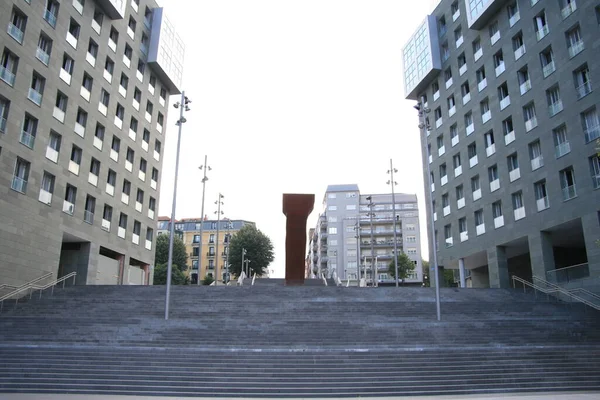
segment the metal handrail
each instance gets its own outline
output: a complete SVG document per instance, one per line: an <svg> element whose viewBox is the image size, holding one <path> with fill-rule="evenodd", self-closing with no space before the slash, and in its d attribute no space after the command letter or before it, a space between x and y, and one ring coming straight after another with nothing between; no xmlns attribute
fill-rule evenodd
<svg viewBox="0 0 600 400"><path fill-rule="evenodd" d="M257 275L256 271L253 276L251 286L254 286L255 280Z"/></svg>
<svg viewBox="0 0 600 400"><path fill-rule="evenodd" d="M556 289L557 288L565 290L571 293L581 293L587 296L593 297L594 298L600 301L600 295L598 295L583 288L565 288L558 285L557 284L546 281L536 276L533 276L533 280L536 281L536 280L546 285ZM578 265L583 265L588 263L583 263L585 264L580 264ZM571 267L566 267L569 268Z"/></svg>
<svg viewBox="0 0 600 400"><path fill-rule="evenodd" d="M323 273L321 275L323 281L326 287L327 285L328 287L327 281Z"/></svg>
<svg viewBox="0 0 600 400"><path fill-rule="evenodd" d="M569 291L559 286L553 286L549 288L545 288L523 279L513 274L512 278L513 284L513 288L516 289L515 281L521 282L523 285L524 293L526 290L526 286L528 286L543 293L547 295L559 293L568 296L572 299L580 302L590 307L600 311L600 304L596 304L576 295Z"/></svg>
<svg viewBox="0 0 600 400"><path fill-rule="evenodd" d="M38 282L52 276L54 274L51 272L45 274L40 277L27 282L20 286L15 286L6 284L0 285L0 289L6 288L10 288L16 291L22 288L30 286L37 282ZM1 297L0 300L1 301L8 296L10 297L13 294L19 293L17 292L11 292L6 295Z"/></svg>
<svg viewBox="0 0 600 400"><path fill-rule="evenodd" d="M585 265L588 265L587 261L586 263L582 263L569 266L561 268L554 269L546 272L546 274L553 273L553 272L565 270L578 267Z"/></svg>
<svg viewBox="0 0 600 400"><path fill-rule="evenodd" d="M48 273L41 277L33 280L25 284L11 292L1 297L0 298L0 313L3 309L3 304L4 300L8 299L22 292L27 290L31 290L29 293L30 300L35 290L39 290L39 298L41 298L43 290L47 289L51 287L52 289L51 295L53 295L54 287L58 284L62 282L64 289L66 279L73 277L73 285L75 282L76 272L72 272L64 276L46 284L47 285L35 285L34 283L38 282L49 277L53 275L52 273ZM19 298L18 296L15 300L15 306L18 304Z"/></svg>

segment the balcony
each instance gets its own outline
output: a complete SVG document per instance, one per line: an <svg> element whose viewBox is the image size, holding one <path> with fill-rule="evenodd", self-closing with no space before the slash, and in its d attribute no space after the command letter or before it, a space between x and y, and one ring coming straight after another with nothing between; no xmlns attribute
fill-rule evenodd
<svg viewBox="0 0 600 400"><path fill-rule="evenodd" d="M472 123L467 126L466 127L466 136L468 136L474 132L474 124Z"/></svg>
<svg viewBox="0 0 600 400"><path fill-rule="evenodd" d="M49 146L48 146L46 150L46 158L50 160L55 163L57 163L59 154L56 150Z"/></svg>
<svg viewBox="0 0 600 400"><path fill-rule="evenodd" d="M505 145L507 145L511 143L515 140L515 135L514 130L504 135Z"/></svg>
<svg viewBox="0 0 600 400"><path fill-rule="evenodd" d="M141 213L143 209L143 204L138 201L136 201L135 204L135 209L136 211Z"/></svg>
<svg viewBox="0 0 600 400"><path fill-rule="evenodd" d="M96 60L95 56L88 52L87 54L86 52L86 61L93 67L95 67Z"/></svg>
<svg viewBox="0 0 600 400"><path fill-rule="evenodd" d="M68 169L70 172L76 175L78 175L80 166L78 163L72 160L69 161Z"/></svg>
<svg viewBox="0 0 600 400"><path fill-rule="evenodd" d="M153 179L151 179L150 185L152 189L156 190L157 186L157 181Z"/></svg>
<svg viewBox="0 0 600 400"><path fill-rule="evenodd" d="M49 205L51 204L52 198L52 193L49 192L43 189L40 189L38 200L44 204Z"/></svg>
<svg viewBox="0 0 600 400"><path fill-rule="evenodd" d="M0 79L1 79L7 83L8 85L13 86L15 81L15 74L13 74L10 70L3 66L0 66Z"/></svg>
<svg viewBox="0 0 600 400"><path fill-rule="evenodd" d="M466 63L464 64L463 65L459 67L459 75L461 76L465 73L467 72L467 65Z"/></svg>
<svg viewBox="0 0 600 400"><path fill-rule="evenodd" d="M507 95L507 96L501 99L500 104L500 109L503 110L511 104L510 98L511 97Z"/></svg>
<svg viewBox="0 0 600 400"><path fill-rule="evenodd" d="M14 176L11 183L11 188L16 191L21 193L25 193L26 191L27 185L27 181L19 177L15 176Z"/></svg>
<svg viewBox="0 0 600 400"><path fill-rule="evenodd" d="M126 229L120 226L118 227L117 236L124 239L126 234Z"/></svg>
<svg viewBox="0 0 600 400"><path fill-rule="evenodd" d="M121 202L127 205L128 205L129 201L129 195L125 193L122 193L121 198Z"/></svg>
<svg viewBox="0 0 600 400"><path fill-rule="evenodd" d="M559 158L569 153L570 151L570 144L567 140L555 146L555 152L556 158Z"/></svg>
<svg viewBox="0 0 600 400"><path fill-rule="evenodd" d="M107 115L107 106L102 103L99 103L98 106L98 111L105 116Z"/></svg>
<svg viewBox="0 0 600 400"><path fill-rule="evenodd" d="M452 147L456 146L459 142L459 136L457 135L453 137L452 137L451 141L451 145Z"/></svg>
<svg viewBox="0 0 600 400"><path fill-rule="evenodd" d="M455 43L455 47L458 48L464 43L464 39L463 36L461 36L457 39L456 39Z"/></svg>
<svg viewBox="0 0 600 400"><path fill-rule="evenodd" d="M472 168L476 165L478 164L478 156L476 155L472 156L474 157L469 158L469 167Z"/></svg>
<svg viewBox="0 0 600 400"><path fill-rule="evenodd" d="M78 40L78 39L69 32L67 32L66 37L66 41L75 49L77 48Z"/></svg>
<svg viewBox="0 0 600 400"><path fill-rule="evenodd" d="M66 200L64 200L62 210L65 214L66 213L70 215L73 215L74 211L74 204Z"/></svg>
<svg viewBox="0 0 600 400"><path fill-rule="evenodd" d="M122 129L123 122L121 118L120 117L116 115L113 121L115 126L120 130Z"/></svg>
<svg viewBox="0 0 600 400"><path fill-rule="evenodd" d="M59 75L60 79L61 79L68 85L70 85L72 76L71 75L69 72L61 68Z"/></svg>
<svg viewBox="0 0 600 400"><path fill-rule="evenodd" d="M97 21L93 19L91 23L91 26L94 31L99 35L101 34L101 26Z"/></svg>
<svg viewBox="0 0 600 400"><path fill-rule="evenodd" d="M110 157L113 161L118 162L118 157L119 159L118 153L119 152L111 148L110 153Z"/></svg>
<svg viewBox="0 0 600 400"><path fill-rule="evenodd" d="M111 223L110 221L103 218L101 224L101 228L106 231L108 232L110 231Z"/></svg>
<svg viewBox="0 0 600 400"><path fill-rule="evenodd" d="M90 100L91 94L89 90L82 86L80 90L80 94L82 98L84 98L88 103Z"/></svg>
<svg viewBox="0 0 600 400"><path fill-rule="evenodd" d="M478 91L480 92L484 90L487 86L487 78L483 78L478 84Z"/></svg>
<svg viewBox="0 0 600 400"><path fill-rule="evenodd" d="M446 238L445 240L445 244L446 248L452 247L453 245L453 239L451 236L450 238Z"/></svg>
<svg viewBox="0 0 600 400"><path fill-rule="evenodd" d="M442 117L438 118L435 122L436 129L437 128L438 128L442 125L443 121ZM148 122L150 122L149 120Z"/></svg>
<svg viewBox="0 0 600 400"><path fill-rule="evenodd" d="M112 73L105 69L103 73L103 76L106 81L110 83L112 83Z"/></svg>
<svg viewBox="0 0 600 400"><path fill-rule="evenodd" d="M577 9L576 2L573 0L563 8L562 7L561 14L562 18L565 19L568 17Z"/></svg>
<svg viewBox="0 0 600 400"><path fill-rule="evenodd" d="M554 60L552 60L544 66L543 67L543 74L544 78L546 78L553 73L556 69L556 68Z"/></svg>
<svg viewBox="0 0 600 400"><path fill-rule="evenodd" d="M48 24L54 28L56 27L56 17L50 10L46 9L44 13L44 20L46 20Z"/></svg>
<svg viewBox="0 0 600 400"><path fill-rule="evenodd" d="M520 94L523 95L532 89L531 82L528 78L527 80L520 84L519 88L520 90Z"/></svg>
<svg viewBox="0 0 600 400"><path fill-rule="evenodd" d="M133 108L137 110L138 112L139 110L140 105L139 102L137 100L133 99L132 104Z"/></svg>
<svg viewBox="0 0 600 400"><path fill-rule="evenodd" d="M453 82L453 78L451 76L449 79L445 81L445 88L448 89L451 85L452 87Z"/></svg>
<svg viewBox="0 0 600 400"><path fill-rule="evenodd" d="M468 239L468 232L466 231L462 232L460 232L460 241L463 242L467 241Z"/></svg>
<svg viewBox="0 0 600 400"><path fill-rule="evenodd" d="M130 128L129 131L128 136L131 140L135 142L136 140L136 135L137 135L136 131L135 131Z"/></svg>
<svg viewBox="0 0 600 400"><path fill-rule="evenodd" d="M84 220L86 223L93 224L94 218L94 213L90 211L86 210L84 212Z"/></svg>
<svg viewBox="0 0 600 400"><path fill-rule="evenodd" d="M536 31L536 36L538 41L542 40L545 36L547 36L549 32L549 28L548 25L544 25L542 28Z"/></svg>
<svg viewBox="0 0 600 400"><path fill-rule="evenodd" d="M570 58L572 58L584 50L584 41L580 40L576 42L571 44L571 45L568 49Z"/></svg>
<svg viewBox="0 0 600 400"><path fill-rule="evenodd" d="M517 11L515 14L510 17L509 18L509 23L510 27L514 26L520 19L520 12Z"/></svg>
<svg viewBox="0 0 600 400"><path fill-rule="evenodd" d="M504 218L502 214L501 216L495 217L494 220L494 228L497 229L503 226L504 226Z"/></svg>
<svg viewBox="0 0 600 400"><path fill-rule="evenodd" d="M585 129L584 128L584 132L586 143L588 143L596 139L600 138L600 125L596 125L596 126L589 127Z"/></svg>
<svg viewBox="0 0 600 400"><path fill-rule="evenodd" d="M108 38L108 47L114 52L116 52L117 45L116 44L111 38Z"/></svg>
<svg viewBox="0 0 600 400"><path fill-rule="evenodd" d="M526 215L524 206L519 208L515 209L514 210L514 217L515 221L525 218Z"/></svg>
<svg viewBox="0 0 600 400"><path fill-rule="evenodd" d="M481 189L476 189L478 190L473 191L473 201L475 201L481 198L482 194L481 193Z"/></svg>
<svg viewBox="0 0 600 400"><path fill-rule="evenodd" d="M519 59L526 53L526 49L524 45L522 45L514 51L515 61Z"/></svg>
<svg viewBox="0 0 600 400"><path fill-rule="evenodd" d="M495 145L495 143L492 143L492 144L486 147L486 156L489 157L494 154L495 154L496 150Z"/></svg>
<svg viewBox="0 0 600 400"><path fill-rule="evenodd" d="M515 168L509 172L509 178L510 182L512 182L520 178L520 168Z"/></svg>
<svg viewBox="0 0 600 400"><path fill-rule="evenodd" d="M561 100L558 100L558 101L548 106L550 117L554 116L563 110L563 104Z"/></svg>
<svg viewBox="0 0 600 400"><path fill-rule="evenodd" d="M435 101L439 98L440 94L439 90L438 90L434 93L433 94L433 100Z"/></svg>
<svg viewBox="0 0 600 400"><path fill-rule="evenodd" d="M88 183L89 183L94 186L97 187L98 181L98 176L91 172L90 171L88 178Z"/></svg>
<svg viewBox="0 0 600 400"><path fill-rule="evenodd" d="M75 122L74 128L74 132L78 135L83 138L85 135L85 127L77 122Z"/></svg>
<svg viewBox="0 0 600 400"><path fill-rule="evenodd" d="M566 201L571 199L577 196L576 192L576 188L575 185L570 185L572 186L569 186L562 188L563 200Z"/></svg>
<svg viewBox="0 0 600 400"><path fill-rule="evenodd" d="M28 99L32 101L34 103L39 106L41 106L42 98L42 94L35 89L33 88L29 88L28 95Z"/></svg>
<svg viewBox="0 0 600 400"><path fill-rule="evenodd" d="M48 65L49 63L50 55L47 53L42 49L38 47L36 50L36 58L42 62L43 64Z"/></svg>
<svg viewBox="0 0 600 400"><path fill-rule="evenodd" d="M113 185L109 183L107 183L105 188L105 192L111 196L114 196L114 193L115 189Z"/></svg>
<svg viewBox="0 0 600 400"><path fill-rule="evenodd" d="M20 143L32 149L33 149L35 140L35 136L28 132L24 130L21 132L20 139Z"/></svg>
<svg viewBox="0 0 600 400"><path fill-rule="evenodd" d="M495 68L495 73L496 77L497 77L505 71L505 64L506 63L502 62L497 66Z"/></svg>
<svg viewBox="0 0 600 400"><path fill-rule="evenodd" d="M477 61L483 56L483 52L482 48L479 48L474 54L474 60Z"/></svg>
<svg viewBox="0 0 600 400"><path fill-rule="evenodd" d="M147 143L145 140L142 140L142 142L141 146L143 150L147 152L149 147L148 141Z"/></svg>
<svg viewBox="0 0 600 400"><path fill-rule="evenodd" d="M147 212L148 218L153 220L155 215L155 214L154 210L148 209L148 214Z"/></svg>
<svg viewBox="0 0 600 400"><path fill-rule="evenodd" d="M131 66L131 59L129 58L125 55L124 54L122 60L124 65L128 68L132 67Z"/></svg>
<svg viewBox="0 0 600 400"><path fill-rule="evenodd" d="M537 211L539 212L549 208L549 202L548 197L544 197L540 199L537 199L536 201Z"/></svg>
<svg viewBox="0 0 600 400"><path fill-rule="evenodd" d="M442 146L438 148L438 156L441 156L445 154L445 145L442 145Z"/></svg>
<svg viewBox="0 0 600 400"><path fill-rule="evenodd" d="M490 39L491 41L491 45L493 45L500 40L500 31L496 31L491 37Z"/></svg>
<svg viewBox="0 0 600 400"><path fill-rule="evenodd" d="M481 224L476 226L476 232L477 236L479 236L485 233L485 225L483 224Z"/></svg>
<svg viewBox="0 0 600 400"><path fill-rule="evenodd" d="M55 106L53 110L53 117L59 121L59 122L64 123L65 115L65 111L64 111L59 108Z"/></svg>
<svg viewBox="0 0 600 400"><path fill-rule="evenodd" d="M499 189L500 187L500 183L499 179L496 179L490 182L490 192L493 192Z"/></svg>
<svg viewBox="0 0 600 400"><path fill-rule="evenodd" d="M118 92L122 97L126 98L127 96L127 92L126 88L122 87L124 86L119 86Z"/></svg>
<svg viewBox="0 0 600 400"><path fill-rule="evenodd" d="M152 250L152 241L150 240L145 240L145 249L148 250Z"/></svg>
<svg viewBox="0 0 600 400"><path fill-rule="evenodd" d="M465 105L470 101L471 97L470 92L466 94L462 97L462 104Z"/></svg>
<svg viewBox="0 0 600 400"><path fill-rule="evenodd" d="M10 22L8 25L8 29L7 30L8 34L21 44L22 44L24 33L21 29Z"/></svg>
<svg viewBox="0 0 600 400"><path fill-rule="evenodd" d="M544 158L540 155L532 159L531 160L531 165L532 171L536 170L540 168L544 165L543 159Z"/></svg>
<svg viewBox="0 0 600 400"><path fill-rule="evenodd" d="M492 115L491 114L491 110L489 110L482 114L482 123L484 123L484 124L490 120Z"/></svg>
<svg viewBox="0 0 600 400"><path fill-rule="evenodd" d="M457 177L461 175L462 175L462 165L460 165L454 169L454 176Z"/></svg>
<svg viewBox="0 0 600 400"><path fill-rule="evenodd" d="M448 182L448 177L449 176L445 175L440 178L441 187L442 186L443 186L447 184Z"/></svg>
<svg viewBox="0 0 600 400"><path fill-rule="evenodd" d="M435 190L435 183L431 183L430 186L430 187L432 194Z"/></svg>
<svg viewBox="0 0 600 400"><path fill-rule="evenodd" d="M450 214L451 213L451 209L449 205L445 207L443 207L443 215L444 217Z"/></svg>
<svg viewBox="0 0 600 400"><path fill-rule="evenodd" d="M525 127L527 132L531 131L533 129L538 126L537 118L535 116L529 119L530 120L525 121Z"/></svg>
<svg viewBox="0 0 600 400"><path fill-rule="evenodd" d="M460 16L460 9L457 9L453 14L452 16L453 22L457 20Z"/></svg>
<svg viewBox="0 0 600 400"><path fill-rule="evenodd" d="M139 245L139 239L140 239L138 234L134 233L132 235L132 243L136 245Z"/></svg>
<svg viewBox="0 0 600 400"><path fill-rule="evenodd" d="M140 170L138 173L138 177L141 181L145 181L146 176L145 172L144 172Z"/></svg>
<svg viewBox="0 0 600 400"><path fill-rule="evenodd" d="M132 172L132 167L133 165L131 161L127 160L125 162L125 169L130 172Z"/></svg>
<svg viewBox="0 0 600 400"><path fill-rule="evenodd" d="M160 161L160 153L158 153L155 149L153 153L153 157L156 161ZM430 157L431 159L431 156ZM430 162L431 164L431 161Z"/></svg>
<svg viewBox="0 0 600 400"><path fill-rule="evenodd" d="M578 100L586 96L592 92L591 81L588 80L588 81L584 83L576 88Z"/></svg>

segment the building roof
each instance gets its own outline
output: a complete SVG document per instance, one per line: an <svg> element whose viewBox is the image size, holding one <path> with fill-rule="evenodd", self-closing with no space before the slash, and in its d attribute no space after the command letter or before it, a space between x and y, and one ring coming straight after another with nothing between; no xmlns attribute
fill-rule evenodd
<svg viewBox="0 0 600 400"><path fill-rule="evenodd" d="M328 185L327 188L326 192L342 192L355 191L359 191L358 185L356 184L341 184L339 185Z"/></svg>

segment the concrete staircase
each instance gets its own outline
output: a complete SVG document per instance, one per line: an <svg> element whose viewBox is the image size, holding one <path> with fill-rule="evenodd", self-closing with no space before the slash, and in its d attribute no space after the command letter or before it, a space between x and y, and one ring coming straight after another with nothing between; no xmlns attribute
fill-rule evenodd
<svg viewBox="0 0 600 400"><path fill-rule="evenodd" d="M54 296L31 300L0 314L0 392L158 395L171 396L334 397L501 393L548 391L600 391L600 314L576 304L565 305L518 291L495 289L442 289L442 322L435 320L434 290L419 288L353 288L314 286L286 287L276 280L253 286L231 287L172 287L170 321L164 321L164 287L112 286L79 286L56 291Z"/></svg>

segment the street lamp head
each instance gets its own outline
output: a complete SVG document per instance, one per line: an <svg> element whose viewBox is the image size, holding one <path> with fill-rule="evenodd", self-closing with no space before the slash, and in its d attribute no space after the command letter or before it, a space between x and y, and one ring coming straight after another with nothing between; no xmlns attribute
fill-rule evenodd
<svg viewBox="0 0 600 400"><path fill-rule="evenodd" d="M426 113L429 113L431 111L430 108L426 107L422 110Z"/></svg>
<svg viewBox="0 0 600 400"><path fill-rule="evenodd" d="M396 174L398 171L395 167L393 170Z"/></svg>
<svg viewBox="0 0 600 400"><path fill-rule="evenodd" d="M425 124L424 123L420 123L418 126L419 129L423 129L425 128Z"/></svg>
<svg viewBox="0 0 600 400"><path fill-rule="evenodd" d="M185 107L185 111L190 111L191 109L186 105Z"/></svg>
<svg viewBox="0 0 600 400"><path fill-rule="evenodd" d="M368 201L371 201L372 200L372 196L370 196L366 197L367 202Z"/></svg>
<svg viewBox="0 0 600 400"><path fill-rule="evenodd" d="M179 101L178 103L177 101L174 105L173 103L173 107L176 109L178 109L180 105Z"/></svg>
<svg viewBox="0 0 600 400"><path fill-rule="evenodd" d="M421 103L418 103L412 107L419 111L421 111Z"/></svg>
<svg viewBox="0 0 600 400"><path fill-rule="evenodd" d="M186 105L191 103L192 101L186 96L183 98L185 99L185 103Z"/></svg>

